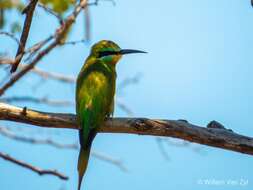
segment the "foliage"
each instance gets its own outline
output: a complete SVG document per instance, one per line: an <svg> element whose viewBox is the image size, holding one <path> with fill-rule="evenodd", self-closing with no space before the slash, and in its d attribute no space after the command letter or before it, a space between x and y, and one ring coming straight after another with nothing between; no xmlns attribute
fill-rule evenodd
<svg viewBox="0 0 253 190"><path fill-rule="evenodd" d="M75 4L75 0L60 0L62 1L56 0L40 0L41 3L49 7L54 11L57 13L62 14L66 12L71 6Z"/></svg>
<svg viewBox="0 0 253 190"><path fill-rule="evenodd" d="M21 0L0 0L0 29L1 29L6 26L6 23L10 22L6 16L6 12L9 11L15 11L19 14L21 14L25 7L25 5L29 3L28 1L26 2L25 2ZM39 0L39 3L51 9L56 13L60 15L62 15L68 11L76 2L76 0ZM10 28L8 29L12 32L20 32L21 30L21 24L23 24L18 22L18 21L11 21L12 23L11 22L9 26Z"/></svg>

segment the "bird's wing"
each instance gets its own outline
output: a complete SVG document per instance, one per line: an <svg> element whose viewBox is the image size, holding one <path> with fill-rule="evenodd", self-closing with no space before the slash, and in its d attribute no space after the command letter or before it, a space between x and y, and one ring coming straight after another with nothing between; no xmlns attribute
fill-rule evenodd
<svg viewBox="0 0 253 190"><path fill-rule="evenodd" d="M104 73L98 71L93 71L86 75L78 86L76 97L77 95L77 113L79 122L81 126L80 126L83 131L81 134L81 143L87 146L94 138L91 132L95 134L94 130L101 125L105 118L111 111L111 105L113 101L113 90L109 80Z"/></svg>

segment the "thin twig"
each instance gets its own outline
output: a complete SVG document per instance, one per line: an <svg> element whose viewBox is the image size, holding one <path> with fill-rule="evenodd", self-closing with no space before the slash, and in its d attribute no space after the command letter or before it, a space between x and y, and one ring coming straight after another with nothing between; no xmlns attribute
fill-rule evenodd
<svg viewBox="0 0 253 190"><path fill-rule="evenodd" d="M133 116L134 114L132 110L119 98L116 98L116 105L129 116Z"/></svg>
<svg viewBox="0 0 253 190"><path fill-rule="evenodd" d="M184 140L180 140L176 139L176 140L164 138L161 139L167 143L167 144L171 146L171 145L173 146L180 147L184 148L185 147L191 148L194 152L201 153L204 153L200 151L203 149L202 148L200 145L195 144L197 146L192 146L193 144Z"/></svg>
<svg viewBox="0 0 253 190"><path fill-rule="evenodd" d="M76 77L70 75L66 75L54 72L48 72L43 70L36 67L37 68L33 68L33 72L39 75L43 78L47 79L49 78L57 80L61 82L71 83L75 83L76 81Z"/></svg>
<svg viewBox="0 0 253 190"><path fill-rule="evenodd" d="M123 89L130 85L135 84L136 84L140 81L141 75L142 74L138 73L136 74L132 77L128 77L121 81L118 86L117 89L118 91Z"/></svg>
<svg viewBox="0 0 253 190"><path fill-rule="evenodd" d="M53 72L49 72L41 69L37 67L35 67L30 71L36 74L45 79L52 79L57 80L61 82L71 83L75 83L76 79L74 76L62 74ZM3 64L10 65L14 62L10 59L6 58L0 58L0 64L5 65ZM19 67L21 69L25 68L28 65L26 64L20 64Z"/></svg>
<svg viewBox="0 0 253 190"><path fill-rule="evenodd" d="M53 72L49 72L41 69L37 67L33 67L31 70L31 72L38 74L40 76L45 79L52 79L57 80L61 82L71 83L75 83L76 81L76 77L69 75ZM120 92L129 85L138 83L140 79L141 75L140 74L136 74L135 76L124 79L123 81L119 83L118 88L117 90ZM1 58L0 56L0 66L1 64L4 65L11 65L13 64L13 60L3 57ZM41 45L45 43L45 42L50 39L48 37L47 40L43 41L38 44L38 46L35 45L27 50L27 52L34 52L37 48L41 48ZM119 107L128 114L133 114L131 110L124 105L122 105L122 103L119 99ZM82 40L72 41L68 41L70 42L63 43L63 45L68 44L74 45L78 43L84 43L85 41L83 38ZM25 69L23 68L27 67L27 64L20 64L19 67L21 69ZM0 91L1 93L1 88Z"/></svg>
<svg viewBox="0 0 253 190"><path fill-rule="evenodd" d="M98 159L105 161L114 165L121 169L122 171L127 172L128 170L124 165L122 161L118 159L113 158L110 156L94 151L92 151L92 156L96 157Z"/></svg>
<svg viewBox="0 0 253 190"><path fill-rule="evenodd" d="M43 9L48 13L54 16L55 17L56 17L60 24L64 24L62 23L64 22L62 17L58 14L55 12L50 8L43 4L39 2L38 4L38 8L39 7Z"/></svg>
<svg viewBox="0 0 253 190"><path fill-rule="evenodd" d="M85 43L88 41L85 39L80 39L82 40L70 41L61 43L61 47L63 45L75 45L81 43Z"/></svg>
<svg viewBox="0 0 253 190"><path fill-rule="evenodd" d="M13 77L11 77L11 78L4 86L0 88L0 96L3 95L4 92L9 88L17 81L29 71L35 66L38 61L52 50L57 44L57 43L55 40L54 43L53 43L47 48L38 54L36 58L29 64L18 72L17 74L13 75Z"/></svg>
<svg viewBox="0 0 253 190"><path fill-rule="evenodd" d="M29 33L33 16L34 11L38 0L31 0L24 10L23 11L26 15L22 32L20 40L20 44L17 51L15 60L14 64L13 64L11 69L11 73L15 72L24 54L24 50Z"/></svg>
<svg viewBox="0 0 253 190"><path fill-rule="evenodd" d="M52 106L69 106L74 105L74 102L69 101L65 100L51 100L46 97L41 98L37 98L28 96L24 96L20 97L16 96L11 96L13 97L8 97L0 98L0 101L8 103L15 102L30 102L42 104L46 104Z"/></svg>
<svg viewBox="0 0 253 190"><path fill-rule="evenodd" d="M60 143L48 138L46 139L39 139L32 137L27 137L15 134L14 132L9 129L5 127L1 127L0 125L0 134L10 139L17 141L33 144L37 144L48 145L52 146L56 148L65 149L72 149L77 150L79 147L77 143L65 144ZM91 154L93 156L100 160L107 162L114 165L123 171L127 171L127 170L122 161L118 159L112 157L101 153L96 151L92 151Z"/></svg>
<svg viewBox="0 0 253 190"><path fill-rule="evenodd" d="M37 43L31 47L26 50L25 53L30 53L30 55L24 60L27 61L33 58L38 51L51 40L55 37L52 35L51 35L44 40L41 40L43 41Z"/></svg>
<svg viewBox="0 0 253 190"><path fill-rule="evenodd" d="M158 146L162 156L166 159L164 160L168 160L166 161L170 160L170 158L167 151L166 151L164 147L163 143L162 139L163 140L161 137L157 137L156 140Z"/></svg>
<svg viewBox="0 0 253 190"><path fill-rule="evenodd" d="M100 1L104 1L111 2L115 7L116 3L114 0L95 0L95 1L88 4L90 6L97 6L98 5Z"/></svg>
<svg viewBox="0 0 253 190"><path fill-rule="evenodd" d="M8 32L2 31L0 31L0 35L5 35L9 37L14 40L17 44L17 45L21 46L23 45L19 42L18 38L16 38L14 34Z"/></svg>
<svg viewBox="0 0 253 190"><path fill-rule="evenodd" d="M31 47L26 50L23 51L21 55L20 53L14 60L6 57L0 57L0 64L8 64L12 66L18 61L18 59L24 55L28 53L29 53L29 56L24 60L27 61L34 57L39 50L51 40L52 40L54 36L52 35L43 40L42 41L37 43ZM9 36L19 44L22 46L18 40L14 35L14 34L9 33L5 32L0 32L0 34L3 34ZM21 65L20 62L19 65Z"/></svg>
<svg viewBox="0 0 253 190"><path fill-rule="evenodd" d="M205 153L201 150L203 150L201 146L193 143L188 142L184 140L174 139L170 138L156 137L156 140L159 147L159 149L161 153L166 160L169 160L169 157L167 151L165 149L164 145L174 146L182 148L188 148L192 150L197 153L201 154ZM167 144L164 144L165 143ZM194 146L195 145L197 146Z"/></svg>
<svg viewBox="0 0 253 190"><path fill-rule="evenodd" d="M11 131L5 127L0 127L0 134L13 140L20 141L33 144L43 144L50 145L57 148L66 149L77 149L78 147L79 146L75 143L71 144L63 144L56 142L51 139L39 139L31 137L27 137L19 135L16 134Z"/></svg>
<svg viewBox="0 0 253 190"><path fill-rule="evenodd" d="M74 102L66 100L51 100L46 97L39 98L28 96L13 96L9 97L6 97L0 98L0 102L10 103L17 102L28 102L40 104L45 104L51 106L74 106L75 104ZM122 101L118 98L116 100L116 105L129 116L133 116L134 115L131 109Z"/></svg>
<svg viewBox="0 0 253 190"><path fill-rule="evenodd" d="M10 156L9 155L2 152L0 152L0 157L4 159L5 160L9 161L13 163L23 167L37 173L37 174L42 175L51 175L56 176L63 180L68 180L68 177L66 175L62 174L55 170L46 170L36 167L24 162L25 161L21 161L14 158Z"/></svg>

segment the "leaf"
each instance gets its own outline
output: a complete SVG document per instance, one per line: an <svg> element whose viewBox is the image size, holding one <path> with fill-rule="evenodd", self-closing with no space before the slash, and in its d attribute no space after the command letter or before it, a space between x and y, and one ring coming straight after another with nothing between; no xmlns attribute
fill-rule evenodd
<svg viewBox="0 0 253 190"><path fill-rule="evenodd" d="M62 14L66 12L70 7L74 5L76 1L74 0L60 0L62 1L56 0L40 0L41 3L45 5L50 7L51 9L60 14Z"/></svg>

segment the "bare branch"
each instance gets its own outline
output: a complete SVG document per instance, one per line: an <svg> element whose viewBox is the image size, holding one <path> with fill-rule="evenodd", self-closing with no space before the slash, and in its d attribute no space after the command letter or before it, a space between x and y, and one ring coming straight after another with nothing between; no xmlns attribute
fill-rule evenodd
<svg viewBox="0 0 253 190"><path fill-rule="evenodd" d="M29 56L24 60L27 61L33 58L38 51L51 40L55 37L52 35L43 40L37 43L31 47L24 51L26 52L23 53L30 53Z"/></svg>
<svg viewBox="0 0 253 190"><path fill-rule="evenodd" d="M116 3L114 0L95 0L95 1L88 4L90 6L94 6L92 5L97 6L98 5L100 1L104 1L111 2L115 7Z"/></svg>
<svg viewBox="0 0 253 190"><path fill-rule="evenodd" d="M52 79L57 80L61 82L71 83L75 83L76 79L76 77L69 75L59 74L61 73L50 72L43 70L37 67L35 67L30 71L36 74L45 79ZM9 65L13 64L13 61L11 59L5 58L0 58L0 65L5 65L3 64ZM20 64L19 67L21 69L25 68L28 65L26 64Z"/></svg>
<svg viewBox="0 0 253 190"><path fill-rule="evenodd" d="M35 73L42 77L43 78L48 79L48 78L57 80L61 82L70 83L75 83L76 81L76 77L70 75L66 75L54 72L48 72L43 70L36 67L32 69L34 73Z"/></svg>
<svg viewBox="0 0 253 190"><path fill-rule="evenodd" d="M46 97L39 98L28 96L13 96L9 97L6 97L0 98L0 102L10 103L17 102L28 102L40 104L45 104L51 106L73 106L75 103L71 101L65 100L51 100ZM133 112L121 99L117 98L116 101L116 105L129 116L133 116L134 115ZM54 74L52 73L45 73L48 74ZM42 75L43 78L47 78L45 77ZM65 80L61 80L59 81L63 81ZM62 79L67 79L65 78L64 78ZM22 66L21 64L20 66Z"/></svg>
<svg viewBox="0 0 253 190"><path fill-rule="evenodd" d="M32 137L27 137L18 135L14 133L5 127L0 127L0 134L13 140L18 141L24 142L32 144L41 144L50 145L56 148L65 149L77 149L78 147L79 146L75 143L71 144L63 144L56 142L51 139L39 139Z"/></svg>
<svg viewBox="0 0 253 190"><path fill-rule="evenodd" d="M22 161L16 159L12 157L7 154L0 152L0 157L4 159L5 160L9 161L13 163L23 167L37 173L37 174L42 175L51 175L56 176L63 180L68 180L68 177L63 174L60 173L55 170L47 170L41 169L37 167L31 165Z"/></svg>
<svg viewBox="0 0 253 190"><path fill-rule="evenodd" d="M28 65L22 69L16 74L12 77L11 78L4 86L0 88L0 96L3 95L4 92L9 88L17 81L29 71L35 66L38 61L52 50L57 44L57 43L55 40L54 43L53 43L47 48L38 54L38 56Z"/></svg>
<svg viewBox="0 0 253 190"><path fill-rule="evenodd" d="M35 144L48 145L52 146L56 148L65 149L70 149L77 150L79 147L77 143L65 144L60 143L53 140L49 138L45 139L39 139L32 137L27 137L15 134L14 132L9 129L5 127L1 127L0 125L0 134L10 139L17 141L25 142L26 143ZM107 162L116 166L123 171L125 171L126 173L127 170L122 161L118 159L112 157L101 153L96 151L92 151L91 154L93 156L102 161L103 161Z"/></svg>
<svg viewBox="0 0 253 190"><path fill-rule="evenodd" d="M73 106L75 103L71 101L65 100L51 100L46 97L39 98L28 96L10 96L12 97L8 97L0 98L0 102L10 103L17 102L28 102L40 104L45 104L51 106ZM132 111L121 99L117 98L116 101L116 105L129 116L133 116L133 112Z"/></svg>
<svg viewBox="0 0 253 190"><path fill-rule="evenodd" d="M132 110L119 98L116 98L116 102L117 106L129 116L133 116L134 114Z"/></svg>
<svg viewBox="0 0 253 190"><path fill-rule="evenodd" d="M62 23L64 22L62 17L58 14L55 12L50 8L41 3L38 3L38 7L39 7L43 9L48 13L52 15L57 18L60 24L64 24Z"/></svg>
<svg viewBox="0 0 253 190"><path fill-rule="evenodd" d="M157 143L158 146L162 156L166 159L164 160L168 160L166 161L170 160L168 153L165 149L163 143L162 139L163 140L161 137L157 137L156 139Z"/></svg>
<svg viewBox="0 0 253 190"><path fill-rule="evenodd" d="M34 11L38 0L31 0L30 2L23 11L26 15L26 20L25 18L23 29L20 40L20 44L17 51L16 56L16 58L14 64L12 65L11 72L15 72L24 54L24 50L29 33L33 16Z"/></svg>
<svg viewBox="0 0 253 190"><path fill-rule="evenodd" d="M247 154L253 155L253 138L238 134L228 129L218 128L214 127L216 122L210 122L207 127L202 127L188 123L188 122L180 120L155 120L144 118L114 118L113 121L109 120L104 123L104 125L99 128L98 132L105 133L124 133L146 135L172 137L210 146ZM51 113L41 112L25 108L27 107L22 108L9 105L4 103L0 103L0 120L6 120L30 124L41 127L58 128L78 129L75 114Z"/></svg>
<svg viewBox="0 0 253 190"><path fill-rule="evenodd" d="M43 41L37 43L31 47L26 50L25 50L14 59L14 60L3 56L1 57L0 58L0 64L7 64L13 66L18 60L21 57L26 54L29 53L29 56L24 60L27 61L34 57L39 50L51 40L55 37L51 35L44 40L41 40ZM14 35L10 33L2 32L0 32L1 35L1 33L8 36L9 36L15 40L18 44L20 44L18 40L19 39L16 39ZM23 64L20 69L24 68L25 64ZM19 65L21 65L20 62Z"/></svg>
<svg viewBox="0 0 253 190"><path fill-rule="evenodd" d="M139 73L138 72L135 76L126 78L124 80L120 82L117 89L120 90L121 90L125 88L130 85L135 84L137 84L139 81L141 77L141 74Z"/></svg>
<svg viewBox="0 0 253 190"><path fill-rule="evenodd" d="M167 138L166 139L164 138L160 139L162 140L166 143L168 144L166 145L180 147L185 148L185 147L189 148L194 151L194 152L203 154L203 150L202 152L203 147L199 145L190 143L190 142L183 140Z"/></svg>
<svg viewBox="0 0 253 190"><path fill-rule="evenodd" d="M41 98L37 98L28 96L24 96L20 97L16 96L14 96L10 97L0 98L0 101L8 103L17 102L30 102L35 103L44 104L52 106L67 106L74 105L74 102L69 101L65 100L51 100L46 97Z"/></svg>
<svg viewBox="0 0 253 190"><path fill-rule="evenodd" d="M80 43L84 43L88 41L85 39L80 39L82 40L71 41L65 42L60 44L63 45L75 45Z"/></svg>
<svg viewBox="0 0 253 190"><path fill-rule="evenodd" d="M49 72L41 69L37 67L33 67L31 70L31 72L32 72L39 75L41 77L45 79L52 79L57 80L61 82L71 83L75 83L76 81L76 77L69 75L53 72ZM140 74L136 74L135 76L124 79L123 81L119 83L118 88L117 90L120 91L127 87L127 86L138 83L140 79L141 75ZM31 53L37 51L37 49L41 48L41 45L45 45L43 44L52 38L47 38L47 39L30 48L25 52L27 52ZM133 114L131 110L119 99L118 98L119 107L128 114ZM2 59L0 56L0 66L2 63L2 65L6 64L7 65L12 65L14 61L8 58L3 57ZM85 43L85 40L83 39L75 41L73 41L66 42L61 44L62 45L66 45L71 44L69 45L74 45L78 43ZM23 69L29 65L26 64L20 64L18 68ZM1 92L1 88L0 91Z"/></svg>
<svg viewBox="0 0 253 190"><path fill-rule="evenodd" d="M81 0L79 4L75 7L74 11L69 15L65 21L55 32L54 37L55 37L54 41L49 44L47 48L40 52L38 54L26 67L21 70L15 75L1 88L0 89L0 96L3 95L5 91L9 88L17 81L22 77L29 71L46 55L53 49L58 45L61 44L61 40L63 39L67 32L69 28L73 24L76 19L76 18L81 11L81 10L87 6L87 0Z"/></svg>
<svg viewBox="0 0 253 190"><path fill-rule="evenodd" d="M100 153L95 151L92 151L92 156L93 156L99 159L110 163L117 166L118 167L123 171L126 172L128 171L127 168L126 168L121 160L113 158L110 156L103 154Z"/></svg>
<svg viewBox="0 0 253 190"><path fill-rule="evenodd" d="M4 35L9 37L17 43L17 45L21 45L20 46L23 44L20 44L19 40L16 38L14 34L8 32L0 31L0 35Z"/></svg>

